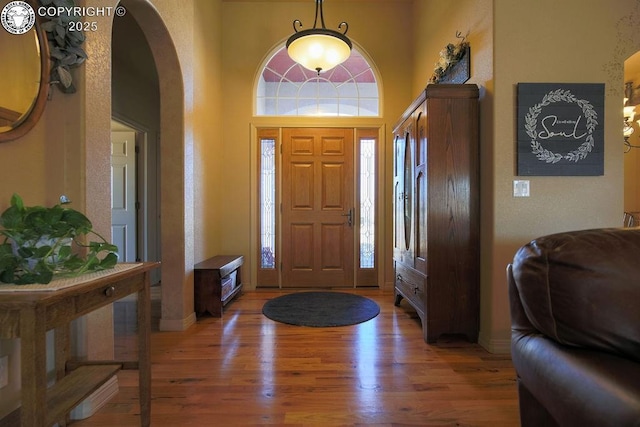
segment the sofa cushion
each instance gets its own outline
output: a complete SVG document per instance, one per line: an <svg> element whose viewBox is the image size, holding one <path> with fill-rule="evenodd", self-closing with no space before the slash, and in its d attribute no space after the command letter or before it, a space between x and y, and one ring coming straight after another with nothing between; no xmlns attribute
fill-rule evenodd
<svg viewBox="0 0 640 427"><path fill-rule="evenodd" d="M600 351L564 346L542 335L521 336L514 344L513 361L518 374L521 421L522 427L548 427L552 426L573 427L640 427L640 364L626 358ZM527 393L522 394L522 388L526 388L532 398L527 400ZM545 413L553 419L556 423L545 420Z"/></svg>
<svg viewBox="0 0 640 427"><path fill-rule="evenodd" d="M539 238L522 247L515 255L513 265L513 276L524 310L532 325L542 333L562 344L601 350L627 357L640 362L640 228L635 228L585 230L555 234Z"/></svg>

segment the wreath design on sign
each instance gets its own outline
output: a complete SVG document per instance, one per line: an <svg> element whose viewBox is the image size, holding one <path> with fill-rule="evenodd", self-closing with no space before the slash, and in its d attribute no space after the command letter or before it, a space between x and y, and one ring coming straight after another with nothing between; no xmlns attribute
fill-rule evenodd
<svg viewBox="0 0 640 427"><path fill-rule="evenodd" d="M530 145L533 153L538 159L547 163L556 163L563 159L575 162L585 159L592 150L594 146L594 142L593 133L597 125L597 114L594 110L593 106L586 100L576 98L569 90L557 89L546 94L540 103L531 107L525 117L525 127L527 135L531 138ZM555 153L543 147L537 140L536 125L537 127L537 118L544 107L556 102L561 102L574 103L580 107L586 120L587 135L585 141L576 149L565 154Z"/></svg>

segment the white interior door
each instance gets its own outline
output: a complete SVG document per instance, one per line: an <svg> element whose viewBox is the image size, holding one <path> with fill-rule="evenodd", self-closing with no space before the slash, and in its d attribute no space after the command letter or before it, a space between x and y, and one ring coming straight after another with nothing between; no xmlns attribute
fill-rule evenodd
<svg viewBox="0 0 640 427"><path fill-rule="evenodd" d="M137 257L136 244L136 158L135 141L136 133L132 131L111 131L111 173L112 195L112 242L119 248L119 262L135 262Z"/></svg>

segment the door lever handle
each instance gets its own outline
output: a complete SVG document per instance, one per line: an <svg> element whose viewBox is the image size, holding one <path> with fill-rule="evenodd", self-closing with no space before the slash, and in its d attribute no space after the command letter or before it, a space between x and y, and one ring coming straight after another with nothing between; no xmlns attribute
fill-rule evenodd
<svg viewBox="0 0 640 427"><path fill-rule="evenodd" d="M345 214L340 215L342 216L346 216L347 218L347 222L350 227L353 225L353 209L349 209L347 213Z"/></svg>

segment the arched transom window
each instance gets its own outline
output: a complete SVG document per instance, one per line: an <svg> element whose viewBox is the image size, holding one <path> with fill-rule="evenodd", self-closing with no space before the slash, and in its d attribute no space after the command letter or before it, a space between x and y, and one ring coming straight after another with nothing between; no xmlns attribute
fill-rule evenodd
<svg viewBox="0 0 640 427"><path fill-rule="evenodd" d="M362 116L375 117L379 116L379 93L377 81L370 65L358 50L354 47L348 60L332 69L319 75L314 71L309 70L294 62L288 55L285 47L281 47L267 62L259 78L256 96L256 115L261 116Z"/></svg>

